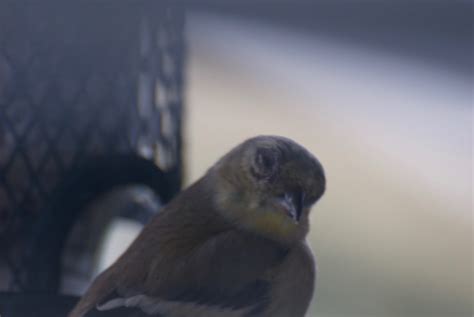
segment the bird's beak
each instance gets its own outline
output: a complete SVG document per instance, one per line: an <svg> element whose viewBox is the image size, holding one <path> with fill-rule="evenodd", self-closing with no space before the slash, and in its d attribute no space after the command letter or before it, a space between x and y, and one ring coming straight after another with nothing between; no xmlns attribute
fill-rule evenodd
<svg viewBox="0 0 474 317"><path fill-rule="evenodd" d="M296 191L288 193L287 193L280 199L280 203L288 216L296 222L298 222L300 219L302 213L303 205L304 195L305 194L300 191Z"/></svg>

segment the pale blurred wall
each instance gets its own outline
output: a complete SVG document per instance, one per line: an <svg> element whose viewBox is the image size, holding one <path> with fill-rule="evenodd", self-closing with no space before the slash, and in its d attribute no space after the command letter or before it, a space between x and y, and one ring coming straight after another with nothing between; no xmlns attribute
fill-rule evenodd
<svg viewBox="0 0 474 317"><path fill-rule="evenodd" d="M189 46L187 105L185 140L187 179L188 184L200 177L217 158L245 138L260 134L279 134L295 139L316 154L325 167L328 180L328 192L313 211L310 240L318 259L320 273L317 291L317 304L313 306L310 316L471 316L472 286L472 151L472 81L441 68L387 52L381 52L328 37L307 35L244 20L191 13L187 22Z"/></svg>

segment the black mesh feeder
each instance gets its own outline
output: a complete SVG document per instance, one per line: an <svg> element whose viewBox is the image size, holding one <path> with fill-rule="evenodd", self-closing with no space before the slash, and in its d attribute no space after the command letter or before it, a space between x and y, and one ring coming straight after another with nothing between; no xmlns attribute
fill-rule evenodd
<svg viewBox="0 0 474 317"><path fill-rule="evenodd" d="M152 189L163 203L167 201L180 189L181 173L181 124L183 92L183 32L184 14L181 8L155 1L19 1L0 1L0 264L4 270L0 279L8 279L6 289L10 291L58 291L61 278L61 257L65 248L65 242L87 204L116 187L131 184L139 184Z"/></svg>

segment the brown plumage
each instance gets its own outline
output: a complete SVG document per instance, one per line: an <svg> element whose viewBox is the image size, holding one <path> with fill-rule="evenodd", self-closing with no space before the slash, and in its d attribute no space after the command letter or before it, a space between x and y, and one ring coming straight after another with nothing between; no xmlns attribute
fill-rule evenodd
<svg viewBox="0 0 474 317"><path fill-rule="evenodd" d="M273 136L260 136L248 140L236 147L222 158L199 180L181 193L157 214L123 255L108 269L96 279L69 316L74 317L86 316L88 311L103 312L103 316L222 317L260 316L265 317L299 317L305 314L313 293L315 278L315 266L312 254L304 240L309 229L309 208L324 194L325 180L323 169L317 159L301 146L286 138Z"/></svg>

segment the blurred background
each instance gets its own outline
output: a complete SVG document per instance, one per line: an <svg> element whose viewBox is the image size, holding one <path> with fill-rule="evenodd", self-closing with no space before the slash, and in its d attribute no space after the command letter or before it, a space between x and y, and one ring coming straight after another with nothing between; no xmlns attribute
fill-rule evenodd
<svg viewBox="0 0 474 317"><path fill-rule="evenodd" d="M310 243L318 261L319 274L316 294L308 316L335 317L351 316L406 317L436 316L449 317L472 317L473 287L472 186L473 54L472 1L352 1L273 3L263 1L250 4L190 4L186 11L185 109L183 118L184 186L193 183L223 154L246 138L261 134L282 135L293 139L306 147L318 157L325 168L328 180L327 193L312 211ZM142 225L121 218L112 225L105 240L96 272L109 265L139 231ZM74 284L78 294L82 287Z"/></svg>

